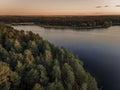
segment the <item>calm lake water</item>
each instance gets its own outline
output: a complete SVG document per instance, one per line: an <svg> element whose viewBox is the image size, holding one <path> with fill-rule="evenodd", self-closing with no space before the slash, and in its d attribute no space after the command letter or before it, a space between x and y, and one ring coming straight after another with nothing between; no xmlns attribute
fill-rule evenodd
<svg viewBox="0 0 120 90"><path fill-rule="evenodd" d="M81 59L84 63L84 67L94 76L95 76L98 82L101 89L102 90L120 90L120 26L114 26L107 29L99 29L79 31L71 29L47 29L37 26L13 26L15 29L28 31L32 31L35 33L37 33L45 39L58 46L63 46L69 50L70 50Z"/></svg>

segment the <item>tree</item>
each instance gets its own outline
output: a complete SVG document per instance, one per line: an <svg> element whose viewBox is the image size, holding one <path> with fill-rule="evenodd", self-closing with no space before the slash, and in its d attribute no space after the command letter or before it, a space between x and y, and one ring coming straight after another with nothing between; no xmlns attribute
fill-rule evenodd
<svg viewBox="0 0 120 90"><path fill-rule="evenodd" d="M22 47L19 41L16 39L14 42L14 47L16 51L17 52L21 52L22 51Z"/></svg>
<svg viewBox="0 0 120 90"><path fill-rule="evenodd" d="M44 90L44 88L38 83L37 82L34 86L33 90Z"/></svg>
<svg viewBox="0 0 120 90"><path fill-rule="evenodd" d="M55 80L61 80L61 71L58 60L54 60L54 64L52 72L52 79Z"/></svg>
<svg viewBox="0 0 120 90"><path fill-rule="evenodd" d="M87 90L98 90L97 85L95 78L93 78L90 74L86 74L88 75L87 86Z"/></svg>
<svg viewBox="0 0 120 90"><path fill-rule="evenodd" d="M48 84L48 82L49 78L48 78L46 69L43 65L39 65L38 64L37 69L40 75L39 74L40 77L40 79L39 82L42 83L40 84L44 86Z"/></svg>
<svg viewBox="0 0 120 90"><path fill-rule="evenodd" d="M23 68L23 66L21 62L19 61L17 61L16 70L18 72L20 72Z"/></svg>
<svg viewBox="0 0 120 90"><path fill-rule="evenodd" d="M112 24L112 22L110 21L104 21L103 26L104 27L110 27Z"/></svg>
<svg viewBox="0 0 120 90"><path fill-rule="evenodd" d="M33 56L31 51L28 49L27 48L24 52L25 57L23 58L25 58L25 62L29 64L31 64L34 60L34 56Z"/></svg>
<svg viewBox="0 0 120 90"><path fill-rule="evenodd" d="M50 83L49 84L47 88L47 90L64 90L64 88L61 82L57 81Z"/></svg>
<svg viewBox="0 0 120 90"><path fill-rule="evenodd" d="M3 48L1 44L0 45L0 58L4 60L5 59L9 56L9 55L8 51L4 48Z"/></svg>
<svg viewBox="0 0 120 90"><path fill-rule="evenodd" d="M9 83L10 81L10 86L11 90L15 90L19 88L20 80L20 78L17 72L12 72L11 70L10 74Z"/></svg>
<svg viewBox="0 0 120 90"><path fill-rule="evenodd" d="M26 83L27 89L31 89L36 82L39 82L39 77L40 79L39 72L38 71L32 68L32 70L31 68L25 76L24 81Z"/></svg>
<svg viewBox="0 0 120 90"><path fill-rule="evenodd" d="M83 83L80 90L88 90L87 85L86 83Z"/></svg>
<svg viewBox="0 0 120 90"><path fill-rule="evenodd" d="M44 64L46 68L48 71L49 72L51 71L49 70L53 67L50 67L53 65L51 65L53 60L52 59L52 55L51 51L47 50L45 50L44 55Z"/></svg>
<svg viewBox="0 0 120 90"><path fill-rule="evenodd" d="M73 88L74 83L75 85L75 77L73 72L71 66L66 63L65 63L63 68L64 72L63 70L64 74L63 77L64 75L64 82L66 86L66 89L68 90L72 90Z"/></svg>
<svg viewBox="0 0 120 90"><path fill-rule="evenodd" d="M30 49L33 54L33 55L37 56L39 52L35 41L31 41L31 39L28 43L28 49Z"/></svg>
<svg viewBox="0 0 120 90"><path fill-rule="evenodd" d="M9 90L11 88L11 89L15 89L19 85L19 77L18 74L16 72L14 72L10 69L9 65L7 63L4 63L4 62L0 62L0 88L1 88L1 90ZM13 86L13 87L12 86ZM3 88L2 88L3 87ZM11 87L12 87L12 88Z"/></svg>
<svg viewBox="0 0 120 90"><path fill-rule="evenodd" d="M78 85L81 85L82 83L87 81L87 74L83 68L83 67L80 62L80 61L76 59L72 59L71 61L71 65L73 69L76 79L76 83L77 81Z"/></svg>

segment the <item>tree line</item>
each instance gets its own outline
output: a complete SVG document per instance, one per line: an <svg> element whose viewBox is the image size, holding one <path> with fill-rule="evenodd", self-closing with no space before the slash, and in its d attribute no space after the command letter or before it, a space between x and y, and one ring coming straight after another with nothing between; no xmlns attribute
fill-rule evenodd
<svg viewBox="0 0 120 90"><path fill-rule="evenodd" d="M0 16L0 21L7 23L20 23L33 22L35 24L40 25L44 27L58 27L56 26L63 27L68 27L82 29L86 28L90 29L95 28L105 28L115 25L120 25L120 16Z"/></svg>

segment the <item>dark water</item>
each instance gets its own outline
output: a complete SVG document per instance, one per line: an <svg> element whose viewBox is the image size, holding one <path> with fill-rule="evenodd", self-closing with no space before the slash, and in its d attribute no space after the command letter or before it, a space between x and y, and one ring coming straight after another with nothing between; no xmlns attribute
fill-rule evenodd
<svg viewBox="0 0 120 90"><path fill-rule="evenodd" d="M75 54L80 57L81 61L82 59L84 63L84 66L91 74L95 76L98 82L101 89L104 90L120 90L120 26L117 26L111 27L107 29L96 29L88 31L77 31L70 29L63 29L65 30L59 29L45 29L38 26L13 26L15 29L28 31L30 30L34 32L35 33L37 33L45 39L46 39L52 43L53 43L58 46L63 46L68 49L74 52L74 54Z"/></svg>

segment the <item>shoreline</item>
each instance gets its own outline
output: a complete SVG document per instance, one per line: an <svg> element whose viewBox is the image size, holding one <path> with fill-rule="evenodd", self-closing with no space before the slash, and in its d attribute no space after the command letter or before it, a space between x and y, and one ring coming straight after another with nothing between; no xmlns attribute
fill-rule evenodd
<svg viewBox="0 0 120 90"><path fill-rule="evenodd" d="M44 28L48 28L53 29L51 28L56 29L77 29L75 30L80 29L84 29L82 30L87 29L97 29L108 28L112 26L104 27L100 26L94 27L84 27L70 26L59 26L55 25L57 26L49 25L43 25L32 23L10 23L6 25L12 26L10 25L16 26L21 25L25 26L26 25L33 25L31 26L36 25ZM114 26L116 25L111 25Z"/></svg>
<svg viewBox="0 0 120 90"><path fill-rule="evenodd" d="M106 27L78 27L66 26L58 26L46 25L37 25L43 27L44 28L48 28L53 29L51 28L56 29L77 29L75 30L80 29L84 29L82 30L87 29L97 29L108 28L112 26ZM35 23L35 25L36 25L36 24Z"/></svg>
<svg viewBox="0 0 120 90"><path fill-rule="evenodd" d="M89 29L87 30L94 29L103 29L110 28L112 26L120 26L120 24L114 24L110 26L105 27L101 26L91 27L85 27L71 26L59 26L55 25L57 26L52 25L48 25L36 24L33 22L29 22L31 23L27 22L25 23L8 23L7 25L11 26L12 24L13 26L24 25L22 26L29 25L34 26L35 25L45 28L53 29L51 28L56 29L76 29L77 30L82 29L80 30Z"/></svg>

